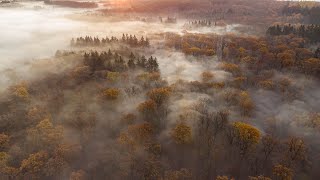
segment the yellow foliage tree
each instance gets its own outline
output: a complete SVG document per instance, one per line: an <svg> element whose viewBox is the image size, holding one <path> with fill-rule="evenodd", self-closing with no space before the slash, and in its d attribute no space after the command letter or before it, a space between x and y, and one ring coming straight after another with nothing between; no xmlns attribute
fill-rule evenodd
<svg viewBox="0 0 320 180"><path fill-rule="evenodd" d="M241 122L236 122L232 124L235 132L235 134L237 141L236 143L238 144L242 155L246 154L249 149L253 147L257 144L259 143L261 135L260 131L256 128L248 124Z"/></svg>
<svg viewBox="0 0 320 180"><path fill-rule="evenodd" d="M320 73L320 59L314 58L309 58L311 59L307 59L303 61L303 68L305 72L306 73L311 74Z"/></svg>
<svg viewBox="0 0 320 180"><path fill-rule="evenodd" d="M280 180L292 180L293 176L293 170L280 164L276 165L273 168L273 174Z"/></svg>
<svg viewBox="0 0 320 180"><path fill-rule="evenodd" d="M48 160L48 153L44 151L42 151L29 155L29 157L28 158L22 161L20 168L20 172L25 175L30 176L34 178L40 175L43 171Z"/></svg>
<svg viewBox="0 0 320 180"><path fill-rule="evenodd" d="M148 100L144 102L140 104L139 104L138 108L139 112L143 113L143 114L148 116L149 115L153 114L156 111L157 107L157 103L156 105L155 101L151 100Z"/></svg>
<svg viewBox="0 0 320 180"><path fill-rule="evenodd" d="M56 127L51 123L50 119L45 119L41 121L40 121L38 125L35 127L28 130L27 133L28 134L27 139L31 142L33 147L35 148L41 146L39 147L48 148L53 147L57 145L62 142L63 136L63 130L62 126L56 126Z"/></svg>
<svg viewBox="0 0 320 180"><path fill-rule="evenodd" d="M254 104L248 92L246 91L242 91L241 93L240 91L239 98L239 105L243 116L250 116L254 108Z"/></svg>
<svg viewBox="0 0 320 180"><path fill-rule="evenodd" d="M240 67L238 65L231 63L223 63L220 65L221 69L223 69L225 71L232 73L234 75L239 75L241 71Z"/></svg>
<svg viewBox="0 0 320 180"><path fill-rule="evenodd" d="M102 95L105 99L109 100L113 100L113 101L118 99L120 95L120 90L116 88L109 88L105 89L102 93Z"/></svg>
<svg viewBox="0 0 320 180"><path fill-rule="evenodd" d="M261 175L260 176L256 176L256 177L249 176L249 180L272 180L272 179Z"/></svg>
<svg viewBox="0 0 320 180"><path fill-rule="evenodd" d="M183 122L184 121L180 122L173 128L171 132L171 136L175 142L175 143L180 144L188 144L192 143L193 140L192 135L192 131L191 127L186 124L187 123Z"/></svg>
<svg viewBox="0 0 320 180"><path fill-rule="evenodd" d="M29 94L27 86L23 83L22 83L20 84L19 84L10 88L13 95L18 98L20 99L27 100L29 98Z"/></svg>
<svg viewBox="0 0 320 180"><path fill-rule="evenodd" d="M2 133L1 135L0 133L0 151L6 149L9 145L9 139L10 139L8 135Z"/></svg>
<svg viewBox="0 0 320 180"><path fill-rule="evenodd" d="M175 171L169 171L165 172L165 177L162 179L160 180L191 180L192 178L192 174L189 169L182 168L182 169Z"/></svg>
<svg viewBox="0 0 320 180"><path fill-rule="evenodd" d="M117 82L118 81L120 77L120 73L118 72L107 72L106 77L109 82Z"/></svg>
<svg viewBox="0 0 320 180"><path fill-rule="evenodd" d="M159 106L161 106L167 99L168 101L169 95L170 97L171 92L170 88L166 87L168 88L159 88L153 89L147 93L148 97L152 100Z"/></svg>

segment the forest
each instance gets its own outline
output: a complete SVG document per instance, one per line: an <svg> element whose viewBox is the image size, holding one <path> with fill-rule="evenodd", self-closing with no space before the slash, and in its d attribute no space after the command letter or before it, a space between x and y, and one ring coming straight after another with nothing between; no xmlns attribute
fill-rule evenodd
<svg viewBox="0 0 320 180"><path fill-rule="evenodd" d="M84 5L94 3L94 7L71 7L51 4L56 2L23 2L20 7L0 8L0 24L5 21L1 16L9 13L12 19L0 45L0 71L2 75L0 81L0 180L226 180L320 180L320 92L320 28L316 17L320 3L283 2L270 0L244 1L229 0L195 1L162 0L156 1L134 0L128 1L76 2ZM36 9L30 5L42 6Z"/></svg>
<svg viewBox="0 0 320 180"><path fill-rule="evenodd" d="M70 41L71 46L104 46L107 44L115 43L119 43L119 39L118 38L113 36L109 38L110 37L102 38L101 40L97 37L85 36L87 37L84 37L72 38L71 43ZM129 45L133 47L137 47L141 46L142 47L146 47L150 46L150 43L148 38L144 38L143 36L139 39L134 35L123 34L121 39L121 43L123 43Z"/></svg>
<svg viewBox="0 0 320 180"><path fill-rule="evenodd" d="M308 25L292 26L290 23L289 25L285 25L282 27L278 25L269 27L267 31L267 34L274 36L282 35L286 35L293 34L299 37L307 38L310 42L315 43L316 43L320 42L320 25Z"/></svg>
<svg viewBox="0 0 320 180"><path fill-rule="evenodd" d="M283 8L282 13L285 15L301 14L305 16L304 22L305 21L311 24L320 24L319 15L320 17L320 7L316 6L309 7L307 6L296 5L294 6L287 6Z"/></svg>

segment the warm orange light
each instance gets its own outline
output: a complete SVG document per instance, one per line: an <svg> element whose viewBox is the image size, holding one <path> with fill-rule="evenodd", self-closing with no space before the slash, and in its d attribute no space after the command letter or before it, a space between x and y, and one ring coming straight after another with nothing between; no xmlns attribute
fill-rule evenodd
<svg viewBox="0 0 320 180"><path fill-rule="evenodd" d="M115 0L114 3L114 5L121 8L130 7L130 0Z"/></svg>

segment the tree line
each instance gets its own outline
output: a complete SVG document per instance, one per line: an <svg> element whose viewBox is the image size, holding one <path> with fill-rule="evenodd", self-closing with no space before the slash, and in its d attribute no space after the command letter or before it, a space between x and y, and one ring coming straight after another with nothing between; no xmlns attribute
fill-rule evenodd
<svg viewBox="0 0 320 180"><path fill-rule="evenodd" d="M142 68L149 72L158 72L159 70L159 65L157 59L157 58L152 56L147 59L145 56L137 57L131 52L128 58L128 60L124 60L124 57L120 55L116 52L112 53L110 48L108 52L105 51L100 53L96 51L89 52L89 53L85 52L83 56L85 65L89 66L92 71L102 70L106 70L114 72L122 72L128 69Z"/></svg>
<svg viewBox="0 0 320 180"><path fill-rule="evenodd" d="M308 38L310 42L314 43L319 42L320 42L320 25L302 25L296 26L289 24L287 25L282 25L284 26L278 25L270 26L267 31L267 34L270 35L274 36L285 35L293 34L299 36L299 37Z"/></svg>
<svg viewBox="0 0 320 180"><path fill-rule="evenodd" d="M111 38L107 37L101 39L98 37L85 36L85 37L72 38L71 43L70 41L71 46L81 47L82 46L104 46L109 44L121 42L125 44L129 45L133 47L149 47L150 45L149 39L143 36L139 39L134 35L123 34L123 35L120 41L117 37L112 36L110 37Z"/></svg>
<svg viewBox="0 0 320 180"><path fill-rule="evenodd" d="M209 20L194 20L196 21L191 21L187 24L195 26L201 26L206 27L204 26L211 27L212 25L216 25L216 23L213 23Z"/></svg>
<svg viewBox="0 0 320 180"><path fill-rule="evenodd" d="M288 15L301 14L305 16L305 21L306 23L315 24L320 24L320 6L307 7L303 7L299 5L295 5L297 6L285 6L282 10L282 14L284 15Z"/></svg>

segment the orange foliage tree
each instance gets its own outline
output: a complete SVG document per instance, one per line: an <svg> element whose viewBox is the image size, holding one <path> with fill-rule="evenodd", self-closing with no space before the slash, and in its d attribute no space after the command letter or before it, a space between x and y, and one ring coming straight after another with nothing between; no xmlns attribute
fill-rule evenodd
<svg viewBox="0 0 320 180"><path fill-rule="evenodd" d="M173 128L171 132L171 136L173 139L175 143L180 144L188 144L192 143L193 139L192 141L192 131L191 127L187 125L183 120L182 122L180 122Z"/></svg>

